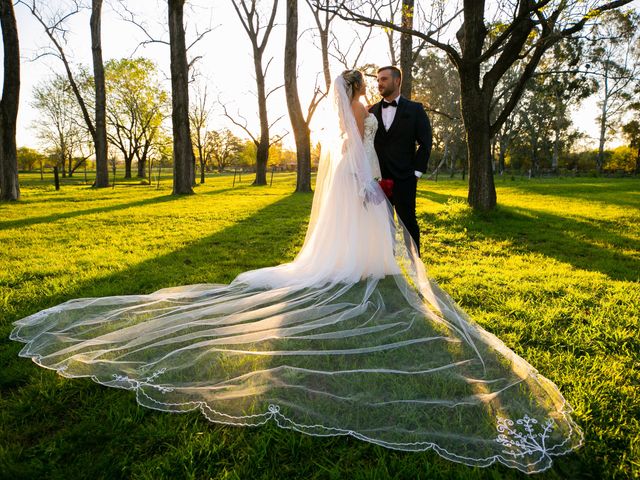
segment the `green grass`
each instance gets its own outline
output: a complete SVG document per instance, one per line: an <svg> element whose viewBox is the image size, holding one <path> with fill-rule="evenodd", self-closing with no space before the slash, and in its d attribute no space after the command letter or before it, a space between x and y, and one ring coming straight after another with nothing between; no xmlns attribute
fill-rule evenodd
<svg viewBox="0 0 640 480"><path fill-rule="evenodd" d="M268 425L254 429L213 425L198 413L168 414L137 406L133 393L99 386L88 379L65 379L18 356L21 345L8 339L13 321L71 298L153 292L163 287L195 283L227 283L242 271L292 260L303 241L312 195L294 194L295 176L277 173L272 187L250 187L250 175L232 189L233 176L214 176L196 188L197 196L172 198L170 177L163 177L159 188L119 180L114 189L93 190L82 184L83 177L64 179L61 191L54 192L50 179L41 182L38 175L21 175L23 201L0 207L0 478L225 478L413 478L436 479L524 478L523 474L498 465L485 469L470 468L443 460L432 452L412 453L393 451L348 437L316 438ZM576 411L574 417L585 432L586 444L573 455L556 459L553 468L535 478L637 478L640 474L640 387L638 330L640 313L640 179L597 179L497 180L500 208L489 214L475 214L464 204L466 185L460 180L441 180L419 182L418 211L426 268L472 317L559 386Z"/></svg>

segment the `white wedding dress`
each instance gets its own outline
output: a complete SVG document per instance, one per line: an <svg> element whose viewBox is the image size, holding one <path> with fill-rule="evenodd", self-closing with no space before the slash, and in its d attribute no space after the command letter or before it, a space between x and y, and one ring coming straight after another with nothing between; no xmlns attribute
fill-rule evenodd
<svg viewBox="0 0 640 480"><path fill-rule="evenodd" d="M279 426L318 436L348 435L389 448L412 451L432 450L447 459L480 467L499 462L529 473L548 469L554 456L568 453L582 444L582 433L570 417L571 409L555 385L497 339L472 321L427 274L404 227L395 220L390 206L374 179L379 173L373 142L377 121L372 115L366 119L364 141L359 137L342 77L336 78L332 95L337 121L334 129L325 135L310 220L303 247L292 263L242 273L230 285L202 284L163 289L150 294L73 299L15 322L11 338L26 344L19 354L66 377L89 377L103 385L136 391L137 402L147 407L172 412L199 410L212 422L256 426L274 420Z"/></svg>

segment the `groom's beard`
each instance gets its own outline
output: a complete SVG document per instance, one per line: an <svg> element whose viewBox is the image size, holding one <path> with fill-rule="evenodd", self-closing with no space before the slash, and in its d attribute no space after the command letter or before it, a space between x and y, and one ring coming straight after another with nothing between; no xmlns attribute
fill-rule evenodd
<svg viewBox="0 0 640 480"><path fill-rule="evenodd" d="M381 97L385 98L389 96L394 93L395 89L386 88L382 90L379 90L379 93Z"/></svg>

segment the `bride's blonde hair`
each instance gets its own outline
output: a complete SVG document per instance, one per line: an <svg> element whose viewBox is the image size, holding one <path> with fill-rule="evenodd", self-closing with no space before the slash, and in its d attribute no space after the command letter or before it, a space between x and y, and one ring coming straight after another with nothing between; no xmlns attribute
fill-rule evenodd
<svg viewBox="0 0 640 480"><path fill-rule="evenodd" d="M341 75L346 83L347 91L350 101L354 98L356 92L362 85L364 81L363 74L358 70L347 70L343 71Z"/></svg>

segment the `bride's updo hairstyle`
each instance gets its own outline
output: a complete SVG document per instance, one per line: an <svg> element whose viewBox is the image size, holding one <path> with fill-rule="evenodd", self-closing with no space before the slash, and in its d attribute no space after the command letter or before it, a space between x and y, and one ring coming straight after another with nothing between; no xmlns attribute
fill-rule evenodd
<svg viewBox="0 0 640 480"><path fill-rule="evenodd" d="M360 71L356 70L344 70L341 75L345 81L346 85L347 93L351 101L353 99L357 90L360 89L364 81L363 75Z"/></svg>

